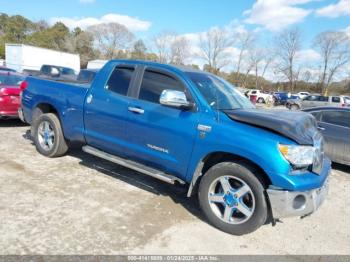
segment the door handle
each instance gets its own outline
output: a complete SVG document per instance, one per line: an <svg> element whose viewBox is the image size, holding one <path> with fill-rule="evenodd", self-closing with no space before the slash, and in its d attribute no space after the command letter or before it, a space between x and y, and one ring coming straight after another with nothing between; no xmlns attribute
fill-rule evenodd
<svg viewBox="0 0 350 262"><path fill-rule="evenodd" d="M128 110L131 112L139 114L144 114L144 110L140 108L134 107L128 107Z"/></svg>

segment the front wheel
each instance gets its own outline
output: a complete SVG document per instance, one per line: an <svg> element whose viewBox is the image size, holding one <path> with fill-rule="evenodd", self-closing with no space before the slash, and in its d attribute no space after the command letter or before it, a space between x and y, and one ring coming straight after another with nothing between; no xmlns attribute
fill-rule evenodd
<svg viewBox="0 0 350 262"><path fill-rule="evenodd" d="M40 115L38 119L34 121L33 129L34 133L34 140L36 147L37 151L41 154L45 156L53 158L54 157L58 157L64 155L68 151L68 147L64 137L60 122L57 115L50 113Z"/></svg>
<svg viewBox="0 0 350 262"><path fill-rule="evenodd" d="M199 188L199 200L201 208L209 221L212 225L225 232L235 235L241 235L253 232L266 222L268 211L263 185L261 183L248 167L234 162L224 162L216 165L209 169L202 179Z"/></svg>

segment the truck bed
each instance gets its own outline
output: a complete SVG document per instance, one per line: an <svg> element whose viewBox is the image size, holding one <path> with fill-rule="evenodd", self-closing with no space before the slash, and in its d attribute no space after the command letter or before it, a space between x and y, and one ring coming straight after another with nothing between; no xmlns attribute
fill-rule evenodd
<svg viewBox="0 0 350 262"><path fill-rule="evenodd" d="M72 82L67 82L57 81L35 77L29 77L26 79L28 86L22 101L23 112L26 122L31 123L32 121L34 109L39 106L45 106L46 103L52 105L60 117L64 134L67 139L71 140L84 142L84 132L83 111L85 98L90 86L89 84L80 84Z"/></svg>

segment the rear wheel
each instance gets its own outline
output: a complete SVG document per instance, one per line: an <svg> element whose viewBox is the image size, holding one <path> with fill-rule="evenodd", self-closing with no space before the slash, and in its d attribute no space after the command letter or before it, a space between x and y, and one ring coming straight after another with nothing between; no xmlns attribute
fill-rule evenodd
<svg viewBox="0 0 350 262"><path fill-rule="evenodd" d="M243 235L254 231L264 224L267 218L268 210L263 186L249 168L238 163L230 162L220 163L209 169L202 179L199 188L199 199L200 205L209 222L214 226L225 232L235 235Z"/></svg>
<svg viewBox="0 0 350 262"><path fill-rule="evenodd" d="M68 147L63 134L60 122L57 116L51 113L46 113L48 114L43 114L36 119L33 126L34 140L36 147L37 151L43 155L49 157L58 157L64 155L68 151Z"/></svg>

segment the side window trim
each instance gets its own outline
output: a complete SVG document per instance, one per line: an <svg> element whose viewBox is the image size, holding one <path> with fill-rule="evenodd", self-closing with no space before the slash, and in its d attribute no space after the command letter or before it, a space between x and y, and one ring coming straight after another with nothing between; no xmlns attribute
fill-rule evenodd
<svg viewBox="0 0 350 262"><path fill-rule="evenodd" d="M308 113L310 113L315 118L317 122L321 122L322 118L322 111L318 110L316 111L308 111ZM319 119L317 119L317 118L314 114L314 113L317 114L319 114Z"/></svg>
<svg viewBox="0 0 350 262"><path fill-rule="evenodd" d="M129 97L130 95L130 93L133 88L135 78L137 74L137 67L136 65L126 64L116 64L113 68L113 70L111 70L106 82L105 81L104 88L105 92L107 92L114 95L125 97ZM132 69L134 70L129 84L127 94L125 95L120 94L116 92L112 91L107 88L108 83L112 75L117 68L121 68Z"/></svg>
<svg viewBox="0 0 350 262"><path fill-rule="evenodd" d="M336 126L337 127L350 129L350 127L340 125L332 123L326 122L323 121L323 113L326 112L344 112L340 110L331 110L327 111L321 111L321 114L320 121L318 122L328 125Z"/></svg>
<svg viewBox="0 0 350 262"><path fill-rule="evenodd" d="M196 100L195 100L193 95L189 89L184 81L175 74L167 70L151 66L145 66L140 70L139 81L137 84L136 93L136 97L139 101L140 100L139 97L141 89L143 79L145 71L150 71L155 73L162 74L166 76L170 77L174 79L178 82L180 83L183 88L188 99L196 104ZM148 102L150 101L145 101Z"/></svg>

